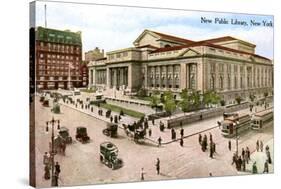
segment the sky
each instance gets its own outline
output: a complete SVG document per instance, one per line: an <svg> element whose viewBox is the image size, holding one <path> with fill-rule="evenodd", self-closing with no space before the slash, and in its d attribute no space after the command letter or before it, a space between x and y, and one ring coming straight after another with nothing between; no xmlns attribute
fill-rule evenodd
<svg viewBox="0 0 281 189"><path fill-rule="evenodd" d="M46 4L47 8L46 13L47 27L62 30L81 31L82 35L83 53L98 47L106 52L124 48L132 47L135 39L146 29L168 34L196 41L223 36L230 36L247 41L256 45L256 54L272 59L273 57L273 47L274 27L259 25L261 26L253 26L249 23L253 20L259 22L265 21L273 23L274 19L271 15L256 15L244 14L222 13L163 9L112 6L92 4L79 4L51 2L44 2L36 1L36 26L45 26L44 5ZM235 25L231 24L231 19L248 22L248 26ZM228 20L228 24L214 24L216 18ZM214 21L207 24L200 21L202 17Z"/></svg>

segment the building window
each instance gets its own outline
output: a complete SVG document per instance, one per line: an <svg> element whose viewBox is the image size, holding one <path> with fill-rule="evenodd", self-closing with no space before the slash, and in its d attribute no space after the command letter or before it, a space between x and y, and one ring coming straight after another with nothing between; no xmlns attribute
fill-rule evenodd
<svg viewBox="0 0 281 189"><path fill-rule="evenodd" d="M215 88L215 77L212 75L210 79L210 89L214 90Z"/></svg>
<svg viewBox="0 0 281 189"><path fill-rule="evenodd" d="M240 77L240 88L243 88L243 77Z"/></svg>
<svg viewBox="0 0 281 189"><path fill-rule="evenodd" d="M228 78L228 89L231 89L231 79L229 75Z"/></svg>
<svg viewBox="0 0 281 189"><path fill-rule="evenodd" d="M195 89L196 88L195 77L193 73L190 78L190 89Z"/></svg>
<svg viewBox="0 0 281 189"><path fill-rule="evenodd" d="M237 83L237 77L235 75L234 80L234 87L236 90L238 86Z"/></svg>
<svg viewBox="0 0 281 189"><path fill-rule="evenodd" d="M219 85L221 90L222 90L224 86L223 85L223 78L224 77L220 76L219 81Z"/></svg>

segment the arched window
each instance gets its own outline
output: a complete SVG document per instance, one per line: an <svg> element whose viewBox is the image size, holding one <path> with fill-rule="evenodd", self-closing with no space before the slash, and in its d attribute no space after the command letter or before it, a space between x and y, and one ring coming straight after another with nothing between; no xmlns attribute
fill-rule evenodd
<svg viewBox="0 0 281 189"><path fill-rule="evenodd" d="M227 80L228 86L227 85L228 89L231 89L231 79L229 74L228 76L228 82Z"/></svg>
<svg viewBox="0 0 281 189"><path fill-rule="evenodd" d="M223 87L223 77L221 76L220 75L219 82L220 89L223 89L224 85Z"/></svg>
<svg viewBox="0 0 281 189"><path fill-rule="evenodd" d="M212 75L210 79L210 89L213 89L214 91L215 87L215 79L213 75Z"/></svg>
<svg viewBox="0 0 281 189"><path fill-rule="evenodd" d="M196 88L195 83L195 79L193 74L190 78L190 87L191 89L195 89Z"/></svg>
<svg viewBox="0 0 281 189"><path fill-rule="evenodd" d="M238 86L237 83L237 77L235 75L234 80L234 87L236 90Z"/></svg>

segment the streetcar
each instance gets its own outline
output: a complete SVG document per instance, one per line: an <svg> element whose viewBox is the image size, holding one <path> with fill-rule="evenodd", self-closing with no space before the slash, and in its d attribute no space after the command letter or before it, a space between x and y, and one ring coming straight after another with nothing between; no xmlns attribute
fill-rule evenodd
<svg viewBox="0 0 281 189"><path fill-rule="evenodd" d="M252 117L251 124L251 128L254 130L260 130L269 125L267 124L270 123L273 119L273 109L268 109L257 113Z"/></svg>
<svg viewBox="0 0 281 189"><path fill-rule="evenodd" d="M221 130L222 134L224 137L228 137L230 138L237 135L246 130L250 129L251 118L249 114L233 114L233 115L225 117L223 121L221 121Z"/></svg>

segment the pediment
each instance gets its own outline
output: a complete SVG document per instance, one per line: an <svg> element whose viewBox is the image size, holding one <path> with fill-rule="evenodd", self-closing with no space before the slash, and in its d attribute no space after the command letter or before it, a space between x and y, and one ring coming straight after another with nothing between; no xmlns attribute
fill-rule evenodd
<svg viewBox="0 0 281 189"><path fill-rule="evenodd" d="M154 45L160 43L158 42L157 42L160 38L161 37L152 32L148 30L144 30L142 33L133 43L135 46L150 45Z"/></svg>

